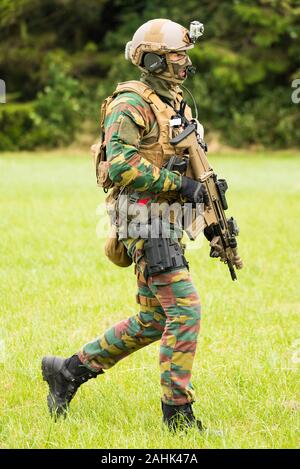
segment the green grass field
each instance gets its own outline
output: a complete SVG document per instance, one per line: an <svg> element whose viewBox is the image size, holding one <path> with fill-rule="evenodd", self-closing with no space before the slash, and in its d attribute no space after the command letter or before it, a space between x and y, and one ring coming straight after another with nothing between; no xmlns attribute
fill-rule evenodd
<svg viewBox="0 0 300 469"><path fill-rule="evenodd" d="M194 430L186 435L171 436L161 428L160 392L158 357L159 343L154 344L132 355L101 376L81 387L71 406L71 415L66 419L54 424L49 417L46 402L47 385L41 379L40 362L44 354L68 356L116 322L137 312L133 266L123 269L113 266L104 256L102 239L96 237L96 227L100 219L95 209L103 199L102 191L96 188L91 160L85 155L71 156L70 152L56 152L52 154L3 154L0 158L0 303L1 321L0 344L0 448L299 448L299 368L300 364L299 293L300 234L299 230L300 154L268 155L240 153L210 157L214 169L229 182L229 213L237 218L241 230L239 246L246 268L238 273L238 281L233 283L226 267L219 262L209 258L207 244L187 252L193 278L202 299L203 312L202 329L194 367L193 382L198 398L194 406L195 414L202 419L207 429L201 436Z"/></svg>

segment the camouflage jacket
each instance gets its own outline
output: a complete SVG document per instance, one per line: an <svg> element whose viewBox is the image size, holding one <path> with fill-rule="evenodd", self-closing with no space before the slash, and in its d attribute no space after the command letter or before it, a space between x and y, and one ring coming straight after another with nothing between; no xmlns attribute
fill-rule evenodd
<svg viewBox="0 0 300 469"><path fill-rule="evenodd" d="M160 193L178 190L181 186L181 176L164 168L159 168L148 161L139 154L140 143L149 144L157 142L159 129L155 116L149 104L139 95L133 92L125 92L118 95L107 108L104 124L107 159L110 163L109 172L110 179L117 185L134 190L136 197L133 203L146 202L148 206L153 201L157 201ZM159 95L171 105L173 104L173 92L165 81L152 77L143 75L141 80L152 87ZM137 239L127 239L125 243L129 249L131 255Z"/></svg>
<svg viewBox="0 0 300 469"><path fill-rule="evenodd" d="M143 100L141 96L133 92L126 92L118 95L108 107L104 124L105 131L106 149L107 158L111 163L109 171L109 176L114 183L120 186L130 187L139 192L160 193L179 189L181 185L181 176L169 171L164 168L160 169L149 162L139 154L139 147L141 143L148 145L157 141L159 131L155 116L149 104ZM172 104L172 95L170 94L168 103ZM153 85L150 80L147 84ZM144 198L145 194L140 196ZM156 86L159 86L156 81Z"/></svg>

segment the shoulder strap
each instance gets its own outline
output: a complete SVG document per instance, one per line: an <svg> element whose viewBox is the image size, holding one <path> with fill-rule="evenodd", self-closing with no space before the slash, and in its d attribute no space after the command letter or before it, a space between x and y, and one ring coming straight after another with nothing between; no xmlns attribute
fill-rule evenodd
<svg viewBox="0 0 300 469"><path fill-rule="evenodd" d="M103 141L104 133L104 123L106 115L107 108L117 95L123 92L129 91L130 92L134 92L140 95L144 100L150 104L153 102L148 96L153 95L155 101L155 95L159 99L155 92L149 87L143 83L139 81L131 80L133 81L129 81L118 83L117 87L113 93L104 100L101 106L100 111L100 136Z"/></svg>
<svg viewBox="0 0 300 469"><path fill-rule="evenodd" d="M114 96L119 93L128 91L138 93L147 103L152 104L160 111L162 111L166 108L166 104L161 100L154 90L144 83L139 81L132 80L130 81L118 83L117 87L114 93Z"/></svg>

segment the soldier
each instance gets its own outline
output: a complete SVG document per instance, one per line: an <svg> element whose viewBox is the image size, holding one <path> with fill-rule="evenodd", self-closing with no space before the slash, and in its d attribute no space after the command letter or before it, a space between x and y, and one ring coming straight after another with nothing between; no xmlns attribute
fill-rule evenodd
<svg viewBox="0 0 300 469"><path fill-rule="evenodd" d="M80 385L91 378L95 378L130 354L155 341L160 340L160 357L163 421L170 430L193 427L202 429L201 421L195 418L192 407L195 398L191 375L200 324L200 300L190 275L180 236L176 235L175 223L171 221L171 236L163 239L161 227L156 238L146 238L130 234L120 240L126 248L126 256L135 263L135 272L137 276L139 313L116 324L99 337L84 345L79 352L66 359L48 356L42 359L43 378L49 385L48 404L51 415L55 418L66 413L70 402ZM178 130L170 121L177 115L183 100L180 86L186 78L191 61L187 53L194 45L188 30L178 24L166 19L156 19L147 22L138 29L126 47L126 56L143 71L139 81L131 81L119 84L113 95L106 100L102 107L102 129L103 137L100 154L106 154L109 185L113 186L111 199L116 200L121 193L130 196L130 203L150 206L154 202L162 204L175 202L207 203L207 193L203 184L177 171L171 171L165 167L173 154L183 157L182 150L178 151L169 143ZM184 113L190 120L191 112L187 105Z"/></svg>

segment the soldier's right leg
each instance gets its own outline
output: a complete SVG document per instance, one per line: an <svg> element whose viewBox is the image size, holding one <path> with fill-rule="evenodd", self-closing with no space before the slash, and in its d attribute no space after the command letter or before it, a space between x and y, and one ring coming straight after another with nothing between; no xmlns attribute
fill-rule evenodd
<svg viewBox="0 0 300 469"><path fill-rule="evenodd" d="M139 349L161 338L165 325L166 318L162 308L142 276L136 271L137 275L138 291L137 299L140 304L140 310L138 314L116 324L109 329L101 336L83 346L79 353L65 360L58 357L44 357L42 363L43 378L49 385L48 405L51 415L55 418L61 415L65 415L69 408L69 404L81 384L91 378L95 377L106 369L110 368L122 359Z"/></svg>
<svg viewBox="0 0 300 469"><path fill-rule="evenodd" d="M78 355L81 361L87 368L93 372L98 372L105 369L109 369L121 360L132 353L160 339L165 328L166 317L162 307L157 299L149 288L141 272L136 268L137 281L138 289L137 298L140 308L139 313L114 325L101 336L83 346Z"/></svg>

